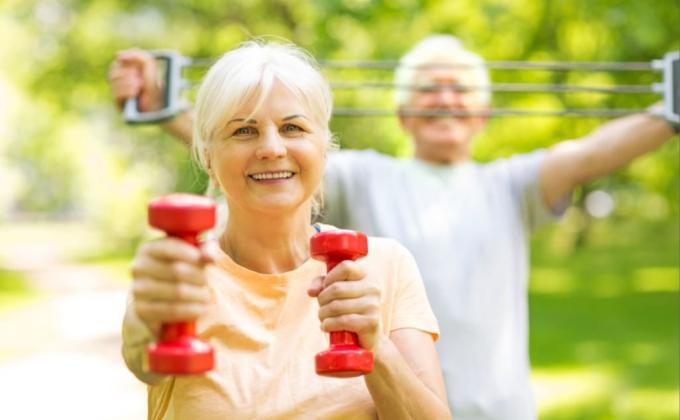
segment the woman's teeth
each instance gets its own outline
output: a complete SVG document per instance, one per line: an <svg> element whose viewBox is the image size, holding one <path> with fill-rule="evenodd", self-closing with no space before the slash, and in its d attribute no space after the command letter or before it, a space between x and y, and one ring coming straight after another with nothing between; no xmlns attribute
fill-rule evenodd
<svg viewBox="0 0 680 420"><path fill-rule="evenodd" d="M250 177L256 180L282 179L287 179L293 176L293 173L289 171L282 171L280 172L263 173L251 174Z"/></svg>

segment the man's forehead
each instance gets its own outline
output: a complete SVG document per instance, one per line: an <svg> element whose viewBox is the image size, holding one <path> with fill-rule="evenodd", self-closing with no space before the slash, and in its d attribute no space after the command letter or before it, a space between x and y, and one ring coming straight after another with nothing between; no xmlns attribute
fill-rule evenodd
<svg viewBox="0 0 680 420"><path fill-rule="evenodd" d="M463 67L456 67L455 64L442 64L435 67L432 66L419 69L416 71L415 80L418 81L447 82L452 82L468 80L470 77L470 70Z"/></svg>

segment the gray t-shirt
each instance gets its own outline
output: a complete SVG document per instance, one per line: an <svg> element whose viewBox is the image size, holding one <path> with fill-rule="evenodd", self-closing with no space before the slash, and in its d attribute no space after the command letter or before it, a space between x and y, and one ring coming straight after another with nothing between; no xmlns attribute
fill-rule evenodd
<svg viewBox="0 0 680 420"><path fill-rule="evenodd" d="M394 238L407 247L415 257L424 280L430 302L439 322L442 334L437 346L447 388L449 403L456 419L532 419L537 416L531 388L527 343L527 327L528 238L533 227L554 217L541 199L538 184L538 169L545 152L539 151L485 164L470 162L454 165L434 165L416 159L400 160L369 151L341 151L330 155L325 182L325 221L333 225L362 231L369 235Z"/></svg>

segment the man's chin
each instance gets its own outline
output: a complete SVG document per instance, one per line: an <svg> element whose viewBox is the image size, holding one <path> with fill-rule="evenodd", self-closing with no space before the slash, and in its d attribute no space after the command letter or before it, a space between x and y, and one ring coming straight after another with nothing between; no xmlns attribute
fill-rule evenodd
<svg viewBox="0 0 680 420"><path fill-rule="evenodd" d="M421 140L416 147L416 156L428 161L443 164L448 164L469 158L470 154L470 142L464 140L459 138L447 138L430 139L426 142Z"/></svg>
<svg viewBox="0 0 680 420"><path fill-rule="evenodd" d="M468 142L466 141L467 134L464 130L448 129L443 130L427 130L422 133L421 139L428 143L442 145L461 145Z"/></svg>

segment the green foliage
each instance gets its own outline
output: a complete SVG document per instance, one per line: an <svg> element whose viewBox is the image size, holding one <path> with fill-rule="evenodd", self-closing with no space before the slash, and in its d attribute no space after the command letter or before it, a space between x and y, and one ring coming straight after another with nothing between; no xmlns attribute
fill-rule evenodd
<svg viewBox="0 0 680 420"><path fill-rule="evenodd" d="M124 128L112 104L106 81L107 69L117 50L133 47L175 49L194 57L214 57L253 36L268 36L290 40L311 51L318 59L395 59L427 33L452 33L490 60L651 60L679 47L677 35L678 5L674 0L656 0L653 7L636 0L555 0L473 0L394 0L383 2L368 0L299 0L249 1L185 0L165 1L7 0L0 5L0 38L12 41L0 44L0 92L3 98L0 115L0 171L5 185L0 200L0 218L9 211L51 212L90 219L109 229L113 239L126 244L141 236L145 204L150 197L169 191L203 191L206 177L192 164L185 149L155 128ZM603 121L548 118L508 118L492 121L487 131L475 143L474 156L482 161L551 145L561 139L579 137ZM636 200L639 193L653 192L668 207L667 218L677 213L677 142L608 178L611 186ZM336 118L331 124L343 147L372 148L391 155L407 156L413 148L394 117L373 119ZM497 93L494 104L498 107L534 107L556 109L580 106L641 108L657 100L652 95L526 95ZM621 84L654 82L654 77L642 74L587 72L494 71L491 76L498 82ZM392 91L365 89L336 92L336 106L393 109ZM360 80L391 81L390 71L327 70L328 79L337 81Z"/></svg>

